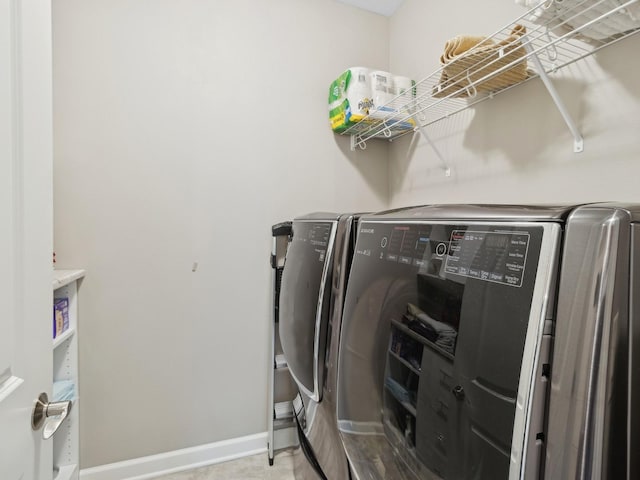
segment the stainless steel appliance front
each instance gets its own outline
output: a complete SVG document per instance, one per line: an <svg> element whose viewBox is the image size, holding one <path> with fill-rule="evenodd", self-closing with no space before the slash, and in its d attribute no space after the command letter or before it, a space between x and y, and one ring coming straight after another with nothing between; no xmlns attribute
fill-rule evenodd
<svg viewBox="0 0 640 480"><path fill-rule="evenodd" d="M361 222L346 300L339 354L337 411L339 428L355 479L415 480L420 479L525 479L634 480L640 478L640 349L640 318L637 305L640 297L639 205L596 204L571 207L433 206L366 217Z"/></svg>
<svg viewBox="0 0 640 480"><path fill-rule="evenodd" d="M338 216L331 214L315 214L293 220L291 242L287 252L283 274L280 301L280 334L283 350L292 376L303 393L317 402L321 399L324 370L322 355L324 351L330 296L330 284L334 243Z"/></svg>
<svg viewBox="0 0 640 480"><path fill-rule="evenodd" d="M299 428L300 447L294 451L294 472L296 477L302 480L321 479L348 479L350 474L346 456L337 428L335 391L338 348L345 288L353 250L353 228L357 217L353 215L315 214L294 220L292 242L289 248L283 275L280 309L280 330L284 352L298 386L300 394L295 413Z"/></svg>
<svg viewBox="0 0 640 480"><path fill-rule="evenodd" d="M544 221L526 221L516 216L508 220L417 220L403 211L383 218L369 217L362 219L345 306L339 361L338 398L338 425L356 479L415 479L518 478L527 465L538 465L541 452L534 439L541 433L547 382L543 370L550 348L550 316L561 228L558 211L554 210ZM538 456L538 460L525 462L527 456Z"/></svg>

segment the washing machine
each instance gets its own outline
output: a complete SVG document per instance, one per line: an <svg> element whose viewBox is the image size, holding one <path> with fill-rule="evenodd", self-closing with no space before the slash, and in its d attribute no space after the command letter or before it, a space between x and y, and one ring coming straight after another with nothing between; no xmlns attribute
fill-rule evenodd
<svg viewBox="0 0 640 480"><path fill-rule="evenodd" d="M430 206L361 218L345 302L338 360L337 423L354 479L361 480L500 480L533 479L630 480L640 478L640 316L638 309L640 287L640 205L596 204L559 207L458 205Z"/></svg>
<svg viewBox="0 0 640 480"><path fill-rule="evenodd" d="M336 413L336 382L338 350L345 290L353 253L358 215L317 213L293 219L291 241L287 253L282 278L280 300L280 335L282 346L291 374L299 388L299 394L294 403L294 410L297 423L300 445L294 452L294 474L297 479L311 480L315 478L337 480L346 480L350 478L349 467L337 426Z"/></svg>

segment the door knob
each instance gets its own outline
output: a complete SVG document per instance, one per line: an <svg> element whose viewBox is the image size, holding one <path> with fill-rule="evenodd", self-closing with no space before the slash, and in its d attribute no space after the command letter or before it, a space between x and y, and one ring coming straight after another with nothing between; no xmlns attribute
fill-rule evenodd
<svg viewBox="0 0 640 480"><path fill-rule="evenodd" d="M72 405L72 401L49 402L47 394L43 391L40 395L34 407L32 418L32 429L37 430L44 425L43 434L43 439L50 439L62 423L67 417L71 410Z"/></svg>

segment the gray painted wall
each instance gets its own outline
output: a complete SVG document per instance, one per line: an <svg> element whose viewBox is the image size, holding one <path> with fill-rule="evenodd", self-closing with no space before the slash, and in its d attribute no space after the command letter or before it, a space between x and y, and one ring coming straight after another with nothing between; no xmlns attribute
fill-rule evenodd
<svg viewBox="0 0 640 480"><path fill-rule="evenodd" d="M464 202L531 203L577 202L611 200L640 201L637 179L640 174L640 84L637 80L640 70L637 54L640 44L640 35L635 35L561 71L552 78L584 137L584 153L573 154L573 139L541 81L537 78L428 128L427 132L454 171L450 178L445 177L436 156L423 139L405 137L391 145L389 172L391 206L431 203ZM438 60L446 41L459 34L487 35L510 23L526 11L509 0L426 2L422 0L407 0L390 20L390 68L421 79L439 68Z"/></svg>
<svg viewBox="0 0 640 480"><path fill-rule="evenodd" d="M334 136L328 126L327 98L329 82L349 66L360 64L388 68L388 19L327 0L221 0L204 2L197 0L56 0L53 4L54 23L55 157L55 245L59 267L86 268L88 273L82 285L80 311L81 464L84 468L267 431L267 359L271 272L268 262L271 246L271 224L311 211L378 210L388 205L386 144L371 145L366 152L349 152L348 139Z"/></svg>

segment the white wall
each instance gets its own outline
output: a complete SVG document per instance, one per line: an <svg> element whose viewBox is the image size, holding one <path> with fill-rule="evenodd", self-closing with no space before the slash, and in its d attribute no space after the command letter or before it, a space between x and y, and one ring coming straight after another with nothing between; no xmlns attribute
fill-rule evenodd
<svg viewBox="0 0 640 480"><path fill-rule="evenodd" d="M388 19L327 0L136 0L54 0L55 245L59 267L87 268L80 299L81 464L84 468L265 431L270 293L270 225L312 211L380 210L388 205L387 148L383 143L370 145L366 152L349 152L348 139L334 136L327 124L328 83L347 67L358 64L388 69Z"/></svg>
<svg viewBox="0 0 640 480"><path fill-rule="evenodd" d="M456 202L541 203L619 200L640 201L637 179L640 175L640 141L638 137L640 130L640 63L636 60L640 42L640 34L599 51L595 56L575 64L552 78L584 137L584 153L573 154L573 138L539 79L533 80L426 129L436 146L453 169L453 175L448 179L439 168L440 162L423 139L405 137L391 145L389 175L392 206ZM390 70L421 78L435 71L446 40L460 34L487 35L510 23L525 12L511 0L427 2L423 0L407 0L390 21Z"/></svg>

